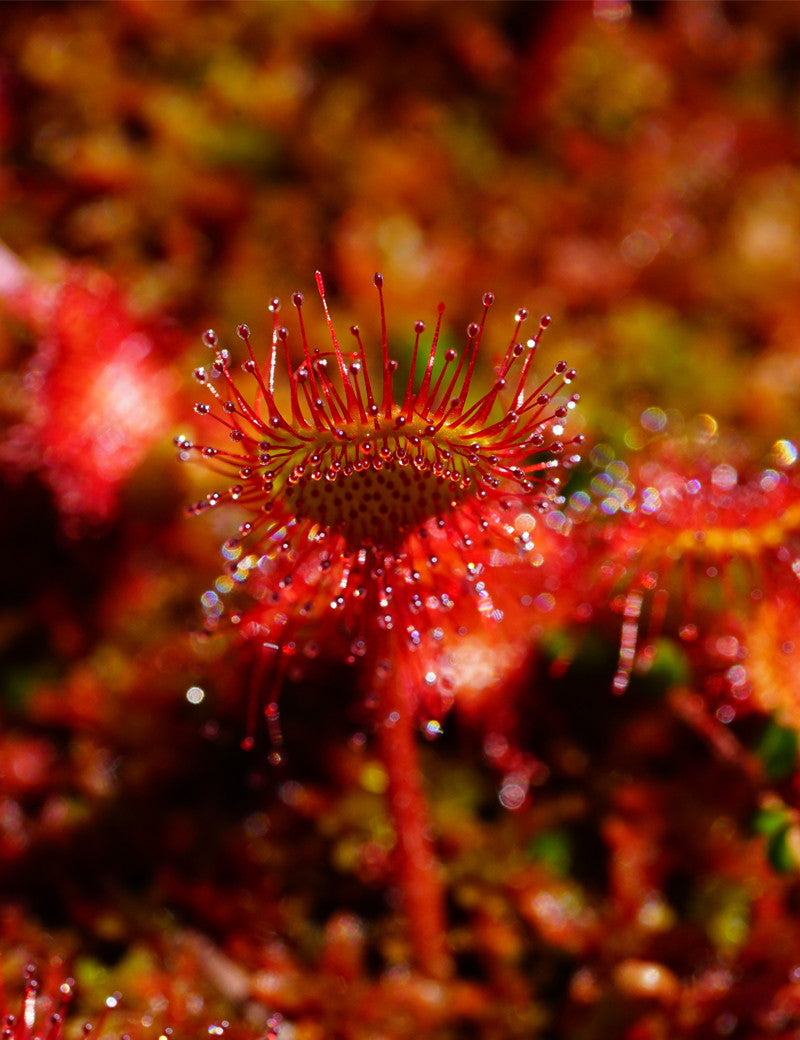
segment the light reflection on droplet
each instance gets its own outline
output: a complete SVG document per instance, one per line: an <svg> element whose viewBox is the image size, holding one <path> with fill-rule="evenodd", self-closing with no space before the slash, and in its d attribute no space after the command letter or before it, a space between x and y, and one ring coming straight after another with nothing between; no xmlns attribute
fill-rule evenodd
<svg viewBox="0 0 800 1040"><path fill-rule="evenodd" d="M640 417L640 422L643 428L651 432L661 432L665 427L667 423L667 415L661 408L655 407L648 407L642 413Z"/></svg>
<svg viewBox="0 0 800 1040"><path fill-rule="evenodd" d="M759 482L760 487L765 493L769 493L775 490L779 485L781 481L781 476L775 469L768 469L763 471L760 477Z"/></svg>
<svg viewBox="0 0 800 1040"><path fill-rule="evenodd" d="M36 991L26 995L24 1002L24 1014L23 1016L26 1028L26 1032L31 1029L35 1023L36 1015Z"/></svg>
<svg viewBox="0 0 800 1040"><path fill-rule="evenodd" d="M525 512L519 514L514 521L514 527L520 534L525 533L529 533L535 529L536 523L536 518L529 513Z"/></svg>
<svg viewBox="0 0 800 1040"><path fill-rule="evenodd" d="M613 449L607 444L601 443L593 447L589 453L589 459L591 463L599 468L606 466L610 462L614 460L615 456Z"/></svg>
<svg viewBox="0 0 800 1040"><path fill-rule="evenodd" d="M715 467L711 474L711 482L714 487L723 491L728 491L737 485L738 475L736 468L728 464L724 463Z"/></svg>
<svg viewBox="0 0 800 1040"><path fill-rule="evenodd" d="M775 442L772 449L774 458L777 465L784 467L789 467L795 464L798 458L798 450L794 443L788 440L782 439Z"/></svg>
<svg viewBox="0 0 800 1040"><path fill-rule="evenodd" d="M593 7L593 16L596 21L612 25L617 25L623 23L630 18L632 9L629 0L594 0Z"/></svg>
<svg viewBox="0 0 800 1040"><path fill-rule="evenodd" d="M747 683L747 672L745 667L739 664L733 666L727 670L726 675L727 680L733 688L741 687Z"/></svg>
<svg viewBox="0 0 800 1040"><path fill-rule="evenodd" d="M732 635L718 637L715 643L716 652L721 656L731 658L735 658L739 651L739 640Z"/></svg>
<svg viewBox="0 0 800 1040"><path fill-rule="evenodd" d="M637 229L625 237L620 244L620 253L625 262L634 267L641 268L646 266L654 260L659 250L658 241L647 231L643 229ZM623 10L623 5L616 5L612 6L606 1L603 6L604 10ZM625 17L624 13L621 17Z"/></svg>
<svg viewBox="0 0 800 1040"><path fill-rule="evenodd" d="M613 479L608 473L604 472L593 477L590 484L592 491L599 495L607 493L613 486Z"/></svg>
<svg viewBox="0 0 800 1040"><path fill-rule="evenodd" d="M713 416L704 413L695 417L692 422L693 432L697 440L702 443L711 441L716 438L718 431L718 422Z"/></svg>
<svg viewBox="0 0 800 1040"><path fill-rule="evenodd" d="M193 705L201 704L205 697L205 693L203 689L197 686L191 686L186 692L186 700Z"/></svg>
<svg viewBox="0 0 800 1040"><path fill-rule="evenodd" d="M590 495L583 491L579 491L572 494L569 501L570 507L572 510L578 513L583 513L588 509L591 503Z"/></svg>
<svg viewBox="0 0 800 1040"><path fill-rule="evenodd" d="M545 525L552 530L557 531L562 530L567 522L567 517L560 510L550 510L545 516Z"/></svg>
<svg viewBox="0 0 800 1040"><path fill-rule="evenodd" d="M495 760L500 758L507 753L509 745L507 739L501 734L495 733L491 733L485 738L483 747L484 753L490 760Z"/></svg>
<svg viewBox="0 0 800 1040"><path fill-rule="evenodd" d="M498 794L499 800L503 807L511 811L517 810L523 805L527 792L525 787L517 778L509 778L502 786Z"/></svg>

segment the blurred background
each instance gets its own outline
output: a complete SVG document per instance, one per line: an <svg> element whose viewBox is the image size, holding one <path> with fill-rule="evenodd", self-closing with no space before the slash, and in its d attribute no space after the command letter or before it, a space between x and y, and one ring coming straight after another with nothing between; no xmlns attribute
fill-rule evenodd
<svg viewBox="0 0 800 1040"><path fill-rule="evenodd" d="M175 463L174 436L197 434L191 369L205 360L200 335L209 325L231 344L241 321L266 345L271 297L305 291L312 335L323 333L312 273L321 269L339 328L358 322L368 344L379 342L373 271L384 273L390 344L398 357L412 348L414 320L431 321L444 300L448 340L460 345L487 289L497 295L486 340L502 355L519 305L554 317L543 346L578 369L588 475L618 457L631 465L662 436L692 434L742 467L795 462L800 376L800 4L760 2L447 2L442 0L0 3L0 531L5 549L0 604L0 942L4 977L15 979L24 960L65 956L91 1002L120 987L133 1004L208 1022L219 1007L263 1032L268 1011L285 1015L280 1038L793 1036L798 1022L775 995L791 983L795 880L774 874L749 823L764 788L675 726L665 701L608 703L618 629L599 630L589 671L572 672L550 737L540 684L530 696L525 750L543 761L542 793L515 815L503 811L479 745L448 736L428 760L437 816L445 830L459 979L432 996L403 971L406 949L384 901L391 836L381 805L382 781L347 673L303 684L284 699L291 774L278 776L239 752L247 671L237 659L196 639L200 594L216 576L224 521L187 521L182 511L204 478ZM637 854L657 862L678 832L692 852L680 866L653 868L635 898L626 888ZM707 814L669 816L702 782L712 804ZM763 966L759 992L724 1003L751 963ZM789 929L777 964L764 937L780 917ZM775 782L791 774L797 746L783 742ZM789 834L793 800L782 792L775 833ZM768 892L774 902L758 939L753 902ZM622 810L609 793L630 784L640 793ZM564 641L551 631L549 657L558 658Z"/></svg>
<svg viewBox="0 0 800 1040"><path fill-rule="evenodd" d="M586 405L591 424L614 434L650 403L748 425L762 438L784 429L796 407L794 369L797 209L798 13L792 3L495 3L124 3L114 4L5 4L2 46L2 241L42 278L58 277L63 262L86 262L112 276L136 313L168 317L191 343L209 322L228 332L244 319L261 328L267 298L310 286L312 270L321 268L345 312L364 321L376 310L370 275L379 268L387 278L393 333L408 339L410 322L445 300L458 331L489 287L510 316L519 304L554 315L557 339L595 391Z"/></svg>

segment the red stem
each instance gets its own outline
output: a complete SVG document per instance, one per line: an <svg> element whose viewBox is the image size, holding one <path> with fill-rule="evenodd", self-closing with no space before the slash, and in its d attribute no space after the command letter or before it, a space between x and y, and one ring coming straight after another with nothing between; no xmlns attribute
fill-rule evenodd
<svg viewBox="0 0 800 1040"><path fill-rule="evenodd" d="M380 757L388 778L387 798L396 835L395 858L396 881L401 894L413 956L419 969L434 978L445 978L451 974L451 961L446 946L446 930L443 887L439 864L433 849L432 836L427 800L423 787L413 710L398 682L396 672L376 677L375 690L378 700L377 737Z"/></svg>

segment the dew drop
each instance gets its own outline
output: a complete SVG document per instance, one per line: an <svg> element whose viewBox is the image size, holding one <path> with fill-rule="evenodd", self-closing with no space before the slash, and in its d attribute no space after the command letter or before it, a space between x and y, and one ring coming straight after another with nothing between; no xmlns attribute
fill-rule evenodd
<svg viewBox="0 0 800 1040"><path fill-rule="evenodd" d="M280 301L277 297L273 297L268 306L269 311L273 314L279 312L280 308Z"/></svg>
<svg viewBox="0 0 800 1040"><path fill-rule="evenodd" d="M295 307L299 309L303 305L304 301L304 295L300 292L295 292L292 296L292 302Z"/></svg>
<svg viewBox="0 0 800 1040"><path fill-rule="evenodd" d="M213 329L207 329L202 335L202 342L208 347L212 349L217 346L218 340L217 335Z"/></svg>
<svg viewBox="0 0 800 1040"><path fill-rule="evenodd" d="M376 288L382 288L384 283L383 275L379 272L376 272L373 277L373 283Z"/></svg>
<svg viewBox="0 0 800 1040"><path fill-rule="evenodd" d="M242 323L237 326L237 334L241 339L246 340L250 337L250 330L248 325Z"/></svg>

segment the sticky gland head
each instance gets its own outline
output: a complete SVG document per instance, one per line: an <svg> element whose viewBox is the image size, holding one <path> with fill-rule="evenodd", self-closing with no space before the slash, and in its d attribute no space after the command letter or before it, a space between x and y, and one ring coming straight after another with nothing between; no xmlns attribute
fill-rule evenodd
<svg viewBox="0 0 800 1040"><path fill-rule="evenodd" d="M232 377L228 351L219 348L216 335L208 330L203 341L215 352L212 366L195 370L195 378L210 391L215 404L196 404L198 414L212 414L226 429L237 450L194 445L180 438L181 459L197 453L226 472L234 471L241 482L198 503L192 511L199 512L228 498L256 511L255 519L242 525L240 535L274 536L289 524L307 526L314 532L338 532L346 550L396 554L407 536L433 519L444 520L464 505L509 492L544 503L557 483L546 476L566 447L580 440L563 441L564 421L579 398L575 394L556 404L553 400L577 374L561 361L543 382L533 382L531 368L540 337L550 318L543 318L535 335L524 343L518 339L527 311L517 311L514 333L489 391L470 403L470 390L487 315L495 297L484 294L482 318L467 328L468 343L464 352L438 350L443 309L441 304L426 361L420 365L423 322L416 322L410 375L402 395L395 397L393 378L398 366L389 355L381 275L375 274L381 316L381 363L378 381L373 384L358 327L351 327L356 349L343 352L332 323L321 275L315 276L330 336L330 351L311 350L303 319L303 295L292 295L300 327L303 360L294 368L289 354L287 330L279 323L279 301L269 304L273 317L272 343L266 366L256 362L247 326L237 328L250 354L243 367L255 384L255 394L247 395ZM285 368L285 378L276 386L277 368Z"/></svg>

